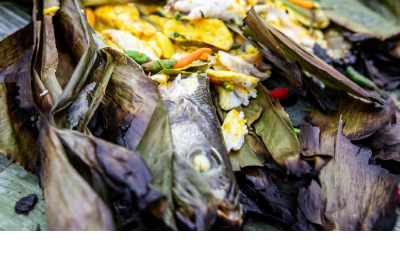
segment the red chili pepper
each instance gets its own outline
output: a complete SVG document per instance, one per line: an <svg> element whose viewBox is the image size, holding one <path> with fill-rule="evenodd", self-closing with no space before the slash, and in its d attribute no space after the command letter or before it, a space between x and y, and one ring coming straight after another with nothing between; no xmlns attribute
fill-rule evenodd
<svg viewBox="0 0 400 264"><path fill-rule="evenodd" d="M294 92L292 92L285 88L280 88L276 90L270 92L270 94L273 98L278 100L280 101L284 101L288 99L291 95Z"/></svg>
<svg viewBox="0 0 400 264"><path fill-rule="evenodd" d="M400 188L398 188L398 205L400 205Z"/></svg>

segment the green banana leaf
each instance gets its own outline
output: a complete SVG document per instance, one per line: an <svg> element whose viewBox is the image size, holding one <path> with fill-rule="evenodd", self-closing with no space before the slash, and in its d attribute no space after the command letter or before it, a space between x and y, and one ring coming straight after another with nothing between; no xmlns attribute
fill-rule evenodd
<svg viewBox="0 0 400 264"><path fill-rule="evenodd" d="M37 176L27 172L21 167L10 162L4 155L0 153L0 230L9 231L35 231L38 226L44 231L47 230L46 216L44 208L44 204L42 192L40 188ZM15 203L22 198L30 194L36 194L38 199L32 211L29 211L29 215L17 214L14 210Z"/></svg>
<svg viewBox="0 0 400 264"><path fill-rule="evenodd" d="M320 0L320 4L326 9L325 11L330 20L343 27L356 33L360 39L375 38L382 41L397 36L400 32L400 26L393 24L390 18L397 16L392 14L388 19L387 15L388 11L385 12L385 17L376 12L376 5L371 6L375 9L369 8L358 1L353 0L349 1L345 0ZM394 1L386 1L386 3L390 2L390 8L390 13L396 10L393 7L400 5ZM383 6L381 2L384 2L379 0L379 7ZM364 2L378 2L378 1L361 1ZM384 10L388 10L386 7Z"/></svg>
<svg viewBox="0 0 400 264"><path fill-rule="evenodd" d="M357 0L360 2L365 5L370 9L377 13L389 21L394 25L399 25L400 23L400 3L399 1L387 0Z"/></svg>

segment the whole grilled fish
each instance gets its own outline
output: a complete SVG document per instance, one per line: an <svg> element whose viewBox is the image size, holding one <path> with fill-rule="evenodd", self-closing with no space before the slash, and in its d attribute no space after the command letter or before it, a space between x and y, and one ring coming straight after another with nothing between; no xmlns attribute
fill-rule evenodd
<svg viewBox="0 0 400 264"><path fill-rule="evenodd" d="M190 229L239 229L242 222L242 209L239 203L239 192L234 173L232 169L228 153L225 147L221 128L216 116L215 109L212 103L209 88L208 75L204 73L197 73L189 75L178 75L168 89L160 89L161 94L168 109L175 155L174 164L174 177L183 177L179 180L174 178L174 200L184 207L191 203L192 223L185 223L186 228L193 225ZM178 196L182 192L182 188L186 188L184 198ZM188 221L186 217L182 222ZM182 215L178 212L178 218Z"/></svg>

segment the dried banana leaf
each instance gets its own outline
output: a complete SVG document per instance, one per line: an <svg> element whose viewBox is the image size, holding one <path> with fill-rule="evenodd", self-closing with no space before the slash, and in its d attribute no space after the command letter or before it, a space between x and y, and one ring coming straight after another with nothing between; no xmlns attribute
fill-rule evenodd
<svg viewBox="0 0 400 264"><path fill-rule="evenodd" d="M337 124L341 118L344 124L343 127L343 135L352 140L359 140L367 138L381 128L389 124L391 120L395 117L396 108L392 100L389 97L387 101L384 105L377 105L372 103L368 103L351 97L347 97L344 95L339 95L335 102L338 106L338 111L328 111L320 112L315 108L311 109L307 116L306 115L305 120L315 126L311 118L317 116L326 115L330 119L322 119L328 122L326 126L333 130L337 130Z"/></svg>
<svg viewBox="0 0 400 264"><path fill-rule="evenodd" d="M70 162L62 144L54 131L45 119L39 119L40 134L38 143L40 147L39 154L41 164L40 173L44 191L47 220L49 230L114 230L115 226L111 212L104 202L80 175Z"/></svg>
<svg viewBox="0 0 400 264"><path fill-rule="evenodd" d="M40 230L47 230L46 216L45 214L43 196L37 176L27 172L21 167L10 162L4 155L0 153L0 230L9 231L35 231L39 225ZM35 194L38 198L36 203L31 211L30 210L28 215L17 214L14 209L16 202L22 198L27 196L30 194Z"/></svg>
<svg viewBox="0 0 400 264"><path fill-rule="evenodd" d="M243 112L247 115L247 109L252 109L257 105L263 108L261 116L252 124L254 131L260 138L258 149L254 151L256 155L261 152L264 154L262 160L265 165L270 169L274 177L287 181L296 186L301 186L309 184L310 180L318 175L320 169L330 160L329 156L319 153L315 153L304 151L300 148L299 142L288 116L278 101L271 97L265 87L260 84L257 88L257 98L253 100L249 106L243 107ZM322 162L317 164L316 160Z"/></svg>
<svg viewBox="0 0 400 264"><path fill-rule="evenodd" d="M285 225L290 225L293 221L291 213L284 203L282 201L277 188L273 183L267 172L262 168L252 167L247 167L242 169L243 171L235 174L242 192L240 200L245 214L252 213Z"/></svg>
<svg viewBox="0 0 400 264"><path fill-rule="evenodd" d="M247 14L245 21L246 25L253 31L262 42L261 50L265 53L273 54L276 58L275 61L279 60L283 63L297 63L301 66L296 70L292 67L294 69L292 74L298 83L298 89L305 91L302 82L302 75L301 68L307 71L322 81L328 86L335 89L339 89L361 98L381 103L381 100L360 87L330 66L292 41L283 34L275 29L255 12L253 7ZM281 69L285 67L284 65L280 66L276 66ZM275 42L271 39L271 35L274 37ZM292 81L291 84L293 88Z"/></svg>
<svg viewBox="0 0 400 264"><path fill-rule="evenodd" d="M122 196L133 210L142 210L146 208L148 204L162 197L158 192L151 190L148 186L152 178L151 174L149 170L139 154L135 152L92 136L87 136L82 133L63 130L55 130L57 134L73 154L83 161L89 167L97 173L112 189L116 193Z"/></svg>
<svg viewBox="0 0 400 264"><path fill-rule="evenodd" d="M0 112L0 125L1 129L0 134L0 152L4 153L7 157L9 159L13 162L20 165L29 171L34 172L34 162L37 158L36 141L37 134L34 128L32 127L33 123L29 114L19 107L16 101L18 97L18 89L15 83L0 83L0 104L2 108Z"/></svg>
<svg viewBox="0 0 400 264"><path fill-rule="evenodd" d="M391 173L400 174L400 123L400 111L396 108L396 117L392 119L390 123L375 132L371 137L367 139L365 145L369 147L374 152L370 159L371 164L379 165L386 169L388 169Z"/></svg>
<svg viewBox="0 0 400 264"><path fill-rule="evenodd" d="M314 180L309 187L301 189L298 197L298 201L302 212L310 222L323 226L324 230L391 230L394 226L397 216L395 212L398 197L397 192L397 187L399 180L398 176L391 174L379 166L367 165L372 152L367 148L356 146L343 135L343 121L332 123L326 115L316 115L310 112L307 119L312 123L302 123L300 138L302 148L323 152L331 155L335 158L323 168L319 176L320 186Z"/></svg>
<svg viewBox="0 0 400 264"><path fill-rule="evenodd" d="M360 40L362 39L375 38L383 41L392 37L397 36L400 32L400 26L393 24L387 16L382 16L374 11L376 9L370 9L358 1L336 0L321 0L320 3L326 9L325 11L330 20L343 27L356 33L356 37ZM395 1L391 1L393 5Z"/></svg>

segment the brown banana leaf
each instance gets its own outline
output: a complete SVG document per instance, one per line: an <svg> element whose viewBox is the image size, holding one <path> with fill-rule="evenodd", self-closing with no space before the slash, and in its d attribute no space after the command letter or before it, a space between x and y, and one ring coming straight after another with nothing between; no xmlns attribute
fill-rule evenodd
<svg viewBox="0 0 400 264"><path fill-rule="evenodd" d="M253 122L254 132L262 139L261 149L265 148L264 155L264 163L269 169L273 170L272 174L278 179L289 182L295 186L301 186L309 184L312 178L316 178L320 170L330 159L329 155L325 155L321 153L314 153L301 150L299 142L288 116L280 104L278 100L274 99L262 85L257 86L257 98L250 104L242 109L247 116L247 109L257 108L256 104L262 107L263 111L260 118ZM322 162L317 164L316 160ZM256 154L261 152L257 150Z"/></svg>
<svg viewBox="0 0 400 264"><path fill-rule="evenodd" d="M342 90L355 96L375 102L381 103L381 100L360 87L343 75L314 55L310 53L303 48L292 41L282 33L273 28L273 26L263 19L255 12L253 7L247 14L245 21L246 25L253 31L262 42L261 50L266 53L272 54L283 63L297 63L301 66L296 70L292 70L296 72L290 74L293 76L297 76L295 78L299 86L305 93L305 89L303 86L303 79L301 69L303 69L307 71L323 82L328 86L332 88ZM284 68L284 65L281 66L277 65L278 68ZM271 34L275 40L274 42L271 38ZM291 86L296 90L298 88Z"/></svg>
<svg viewBox="0 0 400 264"><path fill-rule="evenodd" d="M56 134L47 121L41 118L39 121L40 134L38 143L40 147L39 152L41 167L39 172L41 176L41 181L44 189L45 205L48 226L49 230L114 230L115 226L112 215L110 210L103 201L80 175L70 162L62 144Z"/></svg>
<svg viewBox="0 0 400 264"><path fill-rule="evenodd" d="M390 18L394 18L393 14L391 17L386 16L389 9L385 7L385 17L375 12L376 11L380 11L376 9L376 5L372 5L373 9L371 9L361 3L362 2L378 2L380 7L384 5L380 2L385 2L390 5L390 13L396 10L392 8L397 6L397 10L400 10L397 1L363 1L331 0L321 0L320 3L325 9L325 11L330 20L343 27L356 33L353 37L361 40L371 38L375 38L383 41L392 37L397 36L400 32L400 26L393 23Z"/></svg>
<svg viewBox="0 0 400 264"><path fill-rule="evenodd" d="M320 185L314 181L306 188L300 189L298 200L302 212L310 222L323 226L324 230L391 230L395 223L397 216L395 212L398 197L397 192L398 176L391 174L380 166L368 165L368 161L371 155L370 149L357 146L343 135L343 121L339 119L339 124L331 122L327 116L322 115L315 115L311 111L308 115L308 119L313 125L304 122L301 127L300 141L302 148L323 152L334 156L333 160L322 169L319 177Z"/></svg>
<svg viewBox="0 0 400 264"><path fill-rule="evenodd" d="M240 172L236 173L236 177L242 192L240 199L245 214L247 215L248 213L255 214L285 225L290 225L293 221L292 215L288 208L283 203L276 186L272 181L267 171L262 168L254 167L246 167Z"/></svg>
<svg viewBox="0 0 400 264"><path fill-rule="evenodd" d="M36 141L36 131L33 129L32 124L31 116L21 109L15 101L18 91L16 86L11 84L0 83L0 104L2 108L0 112L0 125L1 129L0 134L0 152L4 153L8 159L15 163L20 165L30 171L34 171L34 162L37 158Z"/></svg>
<svg viewBox="0 0 400 264"><path fill-rule="evenodd" d="M70 126L70 119L80 114L78 129L90 135L87 125L97 109L104 95L110 78L115 68L117 61L127 62L123 55L114 57L113 53L93 35L84 13L76 11L81 9L80 3L75 1L75 11L79 15L76 25L85 29L85 38L89 40L85 51L63 92L52 109L50 117L57 128L53 128L43 119L40 124L42 136L39 145L48 143L48 148L43 148L40 153L41 167L41 175L52 179L43 185L45 192L54 197L54 201L46 200L46 210L50 212L49 221L49 229L70 230L76 229L83 230L97 229L102 230L110 230L116 228L112 220L116 218L113 203L119 198L130 207L132 213L142 210L152 201L161 198L160 194L147 188L152 176L138 154L121 147L79 132L72 132L62 128ZM58 152L58 157L64 160L65 173L61 174L55 173L53 165L60 161L49 158L46 163L43 157L52 157L54 150ZM43 49L41 54L44 59L50 53L57 57L54 34L47 34L45 41L50 43L51 49ZM43 59L42 63L38 63L42 69L50 65L53 81L58 82L54 74L57 70L57 64L52 64L50 60ZM80 199L85 205L77 215L70 214L71 209ZM80 190L81 196L74 202L73 192L69 187L58 186L64 182L66 186L74 186L73 189ZM58 209L55 203L58 199L72 201L65 204L65 210ZM87 102L87 93L81 93L86 90L89 84L93 86L90 100ZM63 11L64 6L74 6L71 2L63 1L60 12ZM74 107L78 109L85 105L87 109L83 112L75 112ZM60 138L67 146L67 150L62 147ZM71 223L70 225L60 220L62 218ZM39 87L42 81L39 77L37 81ZM98 215L88 211L95 210ZM116 195L111 197L110 190ZM84 215L93 214L93 218ZM139 68L131 68L133 72ZM53 18L57 21L58 15ZM51 22L48 27L52 27ZM47 78L42 75L42 79Z"/></svg>
<svg viewBox="0 0 400 264"><path fill-rule="evenodd" d="M325 124L325 125L333 130L337 130L337 124L341 118L344 124L343 127L343 135L352 140L359 140L364 139L372 135L376 131L389 124L391 120L395 117L396 108L393 102L389 97L384 105L378 105L371 103L369 103L343 95L339 95L335 102L338 107L338 111L325 111L321 112L315 108L312 108L305 118L305 120L315 126L312 120L314 116L326 115L330 119L322 119L329 123Z"/></svg>
<svg viewBox="0 0 400 264"><path fill-rule="evenodd" d="M151 174L149 170L139 154L135 152L92 136L88 136L78 132L62 130L55 130L57 134L73 154L78 157L89 167L100 175L107 184L111 187L114 192L124 197L124 200L135 210L142 210L146 208L148 204L162 197L158 192L151 190L148 186L152 178Z"/></svg>
<svg viewBox="0 0 400 264"><path fill-rule="evenodd" d="M0 62L0 73L7 69L11 65L23 56L30 50L32 49L33 43L33 23L29 23L28 25L19 30L15 32L11 35L0 41L0 57L2 58Z"/></svg>
<svg viewBox="0 0 400 264"><path fill-rule="evenodd" d="M388 169L391 173L400 174L400 126L398 122L400 121L400 111L396 108L396 118L393 118L389 124L376 131L371 137L366 140L365 145L370 148L374 152L370 159L371 164L379 165L386 169Z"/></svg>

